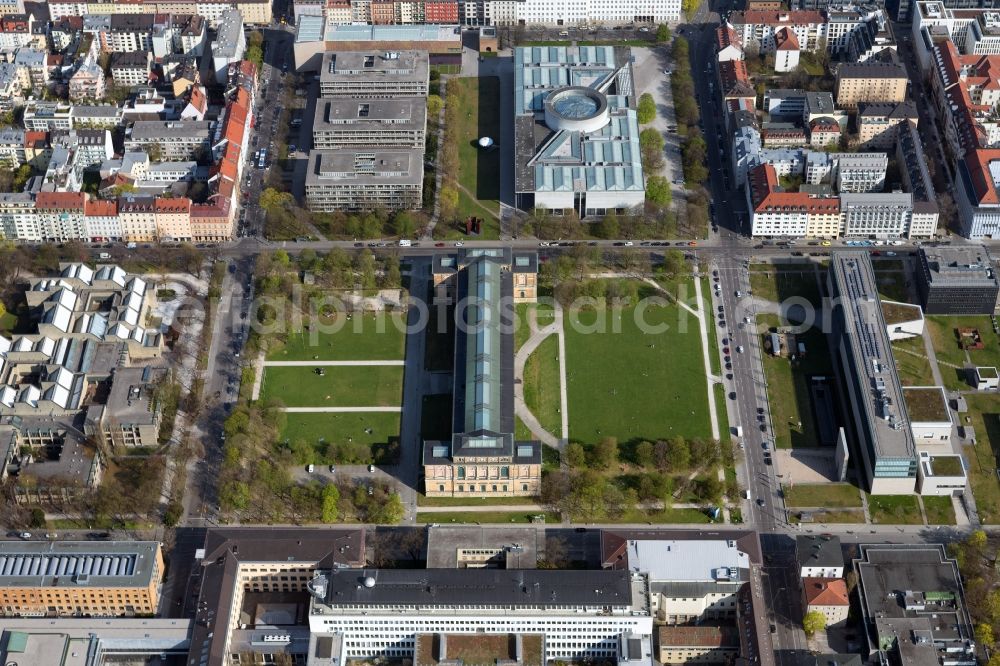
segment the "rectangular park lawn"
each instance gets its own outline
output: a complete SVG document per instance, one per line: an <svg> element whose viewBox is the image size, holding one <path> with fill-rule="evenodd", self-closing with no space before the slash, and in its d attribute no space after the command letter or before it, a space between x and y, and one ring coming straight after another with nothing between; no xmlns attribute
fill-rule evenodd
<svg viewBox="0 0 1000 666"><path fill-rule="evenodd" d="M359 463L369 462L380 463L388 462L384 457L391 452L390 442L399 438L400 418L399 413L289 413L287 417L287 424L281 434L282 439L291 442L302 440L315 447L317 452L316 461L327 464L338 464L344 462L328 454L331 445L353 444L352 451L365 446L370 451L368 461L358 460Z"/></svg>
<svg viewBox="0 0 1000 666"><path fill-rule="evenodd" d="M632 440L654 440L677 436L690 438L711 436L708 408L708 396L698 324L694 316L672 304L665 306L652 305L640 314L647 324L668 327L662 332L643 332L637 323L635 306L619 310L601 309L566 313L565 323L568 403L570 439L593 444L605 436L617 437L622 443ZM590 332L584 327L592 327L600 316L605 324L604 332Z"/></svg>
<svg viewBox="0 0 1000 666"><path fill-rule="evenodd" d="M320 327L309 331L304 324L302 332L288 333L286 343L268 354L268 360L277 361L336 360L401 360L404 354L406 314L369 313L351 315L350 320L343 313L324 318L322 326L331 328L341 326L336 332L322 333Z"/></svg>
<svg viewBox="0 0 1000 666"><path fill-rule="evenodd" d="M265 370L262 393L263 400L275 398L280 400L288 407L342 407L395 406L400 405L404 366L323 366L325 375L320 377L312 366L266 366Z"/></svg>

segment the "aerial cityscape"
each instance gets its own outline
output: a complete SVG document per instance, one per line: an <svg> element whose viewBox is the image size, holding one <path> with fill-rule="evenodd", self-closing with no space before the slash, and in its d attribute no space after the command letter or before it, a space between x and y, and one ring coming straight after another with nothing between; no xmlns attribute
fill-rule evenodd
<svg viewBox="0 0 1000 666"><path fill-rule="evenodd" d="M0 666L1000 666L1000 8L985 0L0 0Z"/></svg>

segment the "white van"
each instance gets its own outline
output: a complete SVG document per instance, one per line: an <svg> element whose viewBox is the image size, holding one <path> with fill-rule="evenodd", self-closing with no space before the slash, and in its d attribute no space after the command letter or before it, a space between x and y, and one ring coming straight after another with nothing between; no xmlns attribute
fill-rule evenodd
<svg viewBox="0 0 1000 666"><path fill-rule="evenodd" d="M399 247L411 247L412 245L412 241L408 239L400 239L398 243Z"/></svg>
<svg viewBox="0 0 1000 666"><path fill-rule="evenodd" d="M751 493L749 489L747 491L746 489L744 495L745 499L750 500L751 498Z"/></svg>

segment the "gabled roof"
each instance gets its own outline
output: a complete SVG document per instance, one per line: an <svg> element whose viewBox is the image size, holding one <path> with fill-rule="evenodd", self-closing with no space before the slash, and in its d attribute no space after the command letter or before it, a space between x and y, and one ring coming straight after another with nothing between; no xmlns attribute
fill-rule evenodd
<svg viewBox="0 0 1000 666"><path fill-rule="evenodd" d="M65 209L78 210L82 211L87 197L85 193L63 192L39 192L36 196L35 204L36 210L61 210Z"/></svg>
<svg viewBox="0 0 1000 666"><path fill-rule="evenodd" d="M848 606L850 602L845 581L839 578L803 578L802 583L807 605L828 606Z"/></svg>
<svg viewBox="0 0 1000 666"><path fill-rule="evenodd" d="M748 180L754 212L759 213L782 212L796 212L810 214L839 214L840 202L839 197L815 197L803 192L784 192L780 190L775 170L771 164L766 163L753 168L748 175Z"/></svg>
<svg viewBox="0 0 1000 666"><path fill-rule="evenodd" d="M733 13L730 21L733 25L760 24L776 26L783 25L801 26L825 23L825 17L822 12L813 10L782 11L760 10L748 10Z"/></svg>
<svg viewBox="0 0 1000 666"><path fill-rule="evenodd" d="M800 47L798 39L794 31L786 27L777 32L775 35L776 50L783 51L796 51L800 50Z"/></svg>
<svg viewBox="0 0 1000 666"><path fill-rule="evenodd" d="M741 50L743 49L741 40L737 32L736 32L729 23L719 26L716 30L716 42L717 50L721 51L729 46L733 46Z"/></svg>

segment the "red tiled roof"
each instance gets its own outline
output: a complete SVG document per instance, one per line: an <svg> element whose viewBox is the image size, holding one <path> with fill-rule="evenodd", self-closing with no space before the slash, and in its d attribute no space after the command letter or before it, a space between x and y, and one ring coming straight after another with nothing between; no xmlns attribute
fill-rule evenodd
<svg viewBox="0 0 1000 666"><path fill-rule="evenodd" d="M830 606L846 606L850 603L845 581L839 578L803 578L802 583L807 605Z"/></svg>
<svg viewBox="0 0 1000 666"><path fill-rule="evenodd" d="M776 49L779 50L796 51L800 50L799 42L794 31L788 28L783 28L775 34Z"/></svg>
<svg viewBox="0 0 1000 666"><path fill-rule="evenodd" d="M813 214L834 214L839 212L839 197L811 197L808 193L779 191L778 180L773 166L769 164L763 164L752 169L748 176L751 191L751 195L754 211L759 213L784 211L793 212L803 212Z"/></svg>
<svg viewBox="0 0 1000 666"><path fill-rule="evenodd" d="M83 193L75 192L40 192L36 195L35 204L36 210L83 210L87 195Z"/></svg>
<svg viewBox="0 0 1000 666"><path fill-rule="evenodd" d="M46 61L48 67L54 67L61 66L63 62L63 56L60 54L48 54Z"/></svg>
<svg viewBox="0 0 1000 666"><path fill-rule="evenodd" d="M24 135L24 143L25 147L40 148L48 147L48 136L46 131L26 131Z"/></svg>
<svg viewBox="0 0 1000 666"><path fill-rule="evenodd" d="M733 28L728 24L724 25L720 25L716 30L716 34L717 50L722 50L731 45L736 47L742 49L742 45L739 36Z"/></svg>
<svg viewBox="0 0 1000 666"><path fill-rule="evenodd" d="M207 111L208 103L207 97L202 90L200 86L192 86L190 90L189 103L199 111L204 114Z"/></svg>
<svg viewBox="0 0 1000 666"><path fill-rule="evenodd" d="M155 213L181 213L190 211L191 204L191 200L185 197L171 198L157 197L154 204Z"/></svg>
<svg viewBox="0 0 1000 666"><path fill-rule="evenodd" d="M826 22L823 12L812 10L780 11L760 10L748 10L740 12L734 12L730 21L733 25L755 24L776 25L801 25L820 24Z"/></svg>
<svg viewBox="0 0 1000 666"><path fill-rule="evenodd" d="M965 163L971 178L977 199L980 204L986 204L995 205L1000 204L1000 198L993 182L989 167L991 162L1000 160L1000 149L979 149L969 151L966 156Z"/></svg>
<svg viewBox="0 0 1000 666"><path fill-rule="evenodd" d="M707 648L736 647L740 645L738 628L734 626L715 626L704 625L700 626L658 626L659 642L660 646L679 647L703 647Z"/></svg>
<svg viewBox="0 0 1000 666"><path fill-rule="evenodd" d="M117 217L117 200L88 199L84 205L84 215L91 217Z"/></svg>

